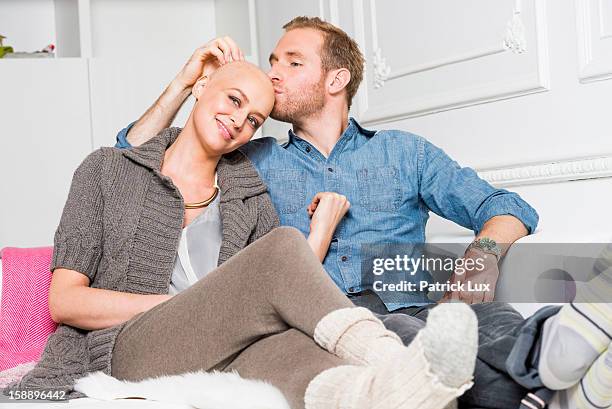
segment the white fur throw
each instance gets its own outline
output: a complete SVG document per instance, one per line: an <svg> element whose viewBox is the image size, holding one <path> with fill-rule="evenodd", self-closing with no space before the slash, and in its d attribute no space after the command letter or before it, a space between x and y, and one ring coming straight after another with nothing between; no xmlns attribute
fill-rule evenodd
<svg viewBox="0 0 612 409"><path fill-rule="evenodd" d="M178 375L150 378L137 382L121 381L102 372L95 372L77 380L74 389L85 394L89 397L102 400L110 400L126 398L143 398L150 400L179 404L186 404L198 409L291 409L280 390L266 382L241 378L236 372L210 372L198 371Z"/></svg>

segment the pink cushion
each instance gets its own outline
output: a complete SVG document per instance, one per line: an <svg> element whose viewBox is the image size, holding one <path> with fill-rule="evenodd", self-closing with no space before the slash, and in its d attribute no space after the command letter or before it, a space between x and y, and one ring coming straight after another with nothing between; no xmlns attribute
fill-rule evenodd
<svg viewBox="0 0 612 409"><path fill-rule="evenodd" d="M2 295L0 313L0 371L11 368L23 363L38 360L45 346L48 336L56 330L57 324L51 318L48 305L48 294L51 278L50 266L52 258L53 247L48 247L25 249L7 247L1 250L2 260Z"/></svg>

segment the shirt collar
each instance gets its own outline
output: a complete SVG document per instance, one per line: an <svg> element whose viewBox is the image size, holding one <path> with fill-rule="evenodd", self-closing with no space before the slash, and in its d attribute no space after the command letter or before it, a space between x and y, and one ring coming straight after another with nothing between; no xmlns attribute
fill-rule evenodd
<svg viewBox="0 0 612 409"><path fill-rule="evenodd" d="M373 136L377 132L375 131L366 129L361 126L354 117L350 117L348 125L339 140L347 141L353 138L355 135L360 134L365 136L369 138ZM296 145L295 144L299 141L303 141L300 137L295 134L291 128L288 132L289 140L283 147L286 147L292 144Z"/></svg>

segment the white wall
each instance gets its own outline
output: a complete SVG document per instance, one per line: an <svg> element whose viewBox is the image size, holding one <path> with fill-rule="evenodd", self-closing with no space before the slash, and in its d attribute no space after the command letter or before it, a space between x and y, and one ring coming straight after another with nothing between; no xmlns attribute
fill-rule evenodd
<svg viewBox="0 0 612 409"><path fill-rule="evenodd" d="M34 61L14 60L0 60L0 78L10 80L3 81L0 105L3 121L0 139L0 174L2 178L2 190L0 205L0 248L7 246L42 246L50 244L64 204L73 171L83 158L91 151L90 116L88 100L88 81L85 61L78 59L62 59L54 60L43 59Z"/></svg>
<svg viewBox="0 0 612 409"><path fill-rule="evenodd" d="M444 82L453 90L454 104L468 104L467 108L450 110L428 115L415 115L407 110L398 109L396 115L415 117L391 122L382 117L383 127L400 127L427 135L430 140L442 146L458 160L484 169L612 154L608 108L612 100L612 81L583 82L581 78L580 44L591 40L595 46L612 48L612 39L599 39L599 33L593 34L577 26L577 7L584 3L592 7L594 24L601 17L605 27L612 27L612 15L597 15L597 0L559 1L523 1L523 17L527 30L527 53L520 55L509 52L430 70L427 75L411 74L412 80L426 88L434 82ZM517 87L515 98L491 102L487 100L504 97L502 86L514 78L514 73L506 75L505 71L520 72L526 75L539 75L532 85L538 93L532 94ZM482 95L463 89L463 68L472 70L480 85L499 87L499 95L486 95L484 87ZM403 86L402 79L389 81L380 91L366 87L368 96L375 100L387 95L386 87ZM446 38L454 28L436 24L429 29ZM612 74L612 59L602 53L593 55L593 60L602 59ZM455 45L447 50L442 45L443 57L458 52L462 45ZM531 54L538 60L524 68L522 60ZM510 16L513 1L506 1L506 15ZM427 107L428 113L447 107L442 105ZM482 40L477 36L473 40L479 43L494 42L496 38ZM419 105L408 108L424 109L427 105L424 97ZM433 99L439 96L428 88L425 92ZM381 36L379 42L389 48L387 38ZM393 54L387 58L388 65L394 67ZM503 33L505 21L501 20L499 32ZM492 78L480 84L484 76ZM385 2L376 2L382 9ZM415 61L410 64L418 65L423 61ZM473 16L482 20L483 14Z"/></svg>
<svg viewBox="0 0 612 409"><path fill-rule="evenodd" d="M2 83L0 94L0 115L3 121L0 136L0 174L3 180L0 207L0 248L7 246L27 247L51 245L74 170L87 154L97 147L114 145L117 131L140 116L152 103L181 68L196 48L217 35L217 27L222 34L232 33L250 40L248 50L258 50L251 26L243 22L254 20L248 6L251 0L232 0L216 11L215 0L179 0L174 2L130 0L1 0L0 5L0 33L8 37L7 43L22 51L38 50L51 42L56 42L59 59L0 59L0 76ZM193 102L187 102L173 123L182 126L188 115ZM240 20L241 26L223 26ZM234 19L223 13L234 13ZM238 9L243 15L235 16Z"/></svg>
<svg viewBox="0 0 612 409"><path fill-rule="evenodd" d="M221 29L217 30L217 36L229 36L240 46L245 55L252 55L256 50L251 41L251 30L256 30L255 26L251 27L252 22L249 13L244 13L249 7L249 0L215 0L216 18L215 25Z"/></svg>
<svg viewBox="0 0 612 409"><path fill-rule="evenodd" d="M170 2L158 0L152 2L109 0L93 0L91 4L92 52L93 57L90 61L90 78L94 147L114 145L117 130L135 120L150 106L195 50L215 35L215 12L214 1L183 0ZM191 108L189 103L177 117L174 124L183 125Z"/></svg>
<svg viewBox="0 0 612 409"><path fill-rule="evenodd" d="M2 0L0 3L0 34L6 36L5 45L14 47L14 51L26 51L31 52L40 50L51 43L55 43L54 2L47 0Z"/></svg>

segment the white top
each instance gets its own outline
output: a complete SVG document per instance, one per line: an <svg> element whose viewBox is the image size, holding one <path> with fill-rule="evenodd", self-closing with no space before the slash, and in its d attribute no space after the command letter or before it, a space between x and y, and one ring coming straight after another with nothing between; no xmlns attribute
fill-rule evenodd
<svg viewBox="0 0 612 409"><path fill-rule="evenodd" d="M183 228L174 269L171 278L169 293L173 295L179 293L195 283L217 267L218 260L222 239L222 227L219 203L220 203L220 191L216 198L190 224Z"/></svg>

